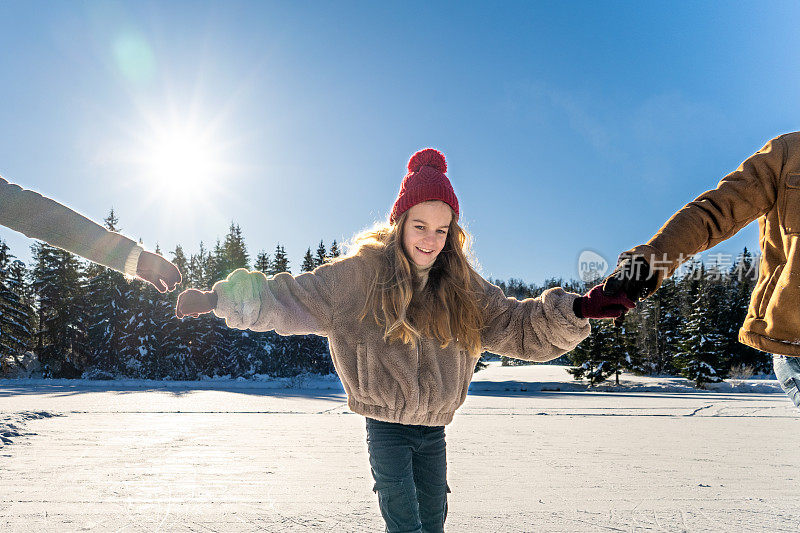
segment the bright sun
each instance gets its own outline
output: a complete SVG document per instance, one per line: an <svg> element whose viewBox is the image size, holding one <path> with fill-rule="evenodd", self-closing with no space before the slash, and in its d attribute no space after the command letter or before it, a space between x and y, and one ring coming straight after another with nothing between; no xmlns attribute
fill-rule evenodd
<svg viewBox="0 0 800 533"><path fill-rule="evenodd" d="M106 151L110 159L121 165L122 175L132 177L121 181L136 190L133 194L143 212L154 210L168 223L183 224L201 217L213 216L222 200L235 185L243 172L239 150L239 138L228 128L225 113L209 117L200 112L198 102L184 106L171 106L158 112L142 106L139 120L129 120L123 125L130 135L111 143Z"/></svg>
<svg viewBox="0 0 800 533"><path fill-rule="evenodd" d="M143 155L143 171L147 179L155 182L162 191L169 194L174 193L192 194L188 189L196 189L206 187L222 169L222 162L217 149L211 141L199 131L186 127L173 127L158 132Z"/></svg>

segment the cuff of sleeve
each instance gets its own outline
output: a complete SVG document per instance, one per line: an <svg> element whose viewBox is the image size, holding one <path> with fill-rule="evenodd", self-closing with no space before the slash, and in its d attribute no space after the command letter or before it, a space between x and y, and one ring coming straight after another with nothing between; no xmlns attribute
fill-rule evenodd
<svg viewBox="0 0 800 533"><path fill-rule="evenodd" d="M574 303L581 295L564 291L561 287L556 287L544 291L541 296L544 308L545 317L553 322L550 325L553 345L566 352L574 348L582 340L589 335L591 328L589 320L585 318L579 318L574 311Z"/></svg>
<svg viewBox="0 0 800 533"><path fill-rule="evenodd" d="M258 318L261 305L260 292L266 279L261 272L249 272L245 269L238 269L229 275L226 280L215 283L212 289L217 296L217 303L214 313L217 317L225 319L227 326L239 329L246 329L254 324Z"/></svg>
<svg viewBox="0 0 800 533"><path fill-rule="evenodd" d="M581 295L564 291L563 295L564 299L559 302L559 309L562 314L572 326L582 329L589 325L589 319L577 315L574 308L580 304Z"/></svg>
<svg viewBox="0 0 800 533"><path fill-rule="evenodd" d="M125 263L124 270L124 274L132 277L136 277L139 258L144 249L140 245L135 245L128 256Z"/></svg>
<svg viewBox="0 0 800 533"><path fill-rule="evenodd" d="M229 313L232 307L231 303L225 296L224 292L218 289L219 284L223 282L221 281L215 284L212 290L217 296L217 304L213 311L214 315L220 318L225 319Z"/></svg>
<svg viewBox="0 0 800 533"><path fill-rule="evenodd" d="M247 329L247 327L243 322L241 314L232 300L220 284L225 282L221 281L215 284L212 290L217 297L217 305L212 311L215 316L224 320L227 327L237 329Z"/></svg>

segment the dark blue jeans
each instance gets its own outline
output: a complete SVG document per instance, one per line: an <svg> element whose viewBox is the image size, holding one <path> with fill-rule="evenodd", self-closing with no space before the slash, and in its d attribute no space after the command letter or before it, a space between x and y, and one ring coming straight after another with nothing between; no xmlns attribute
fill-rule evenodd
<svg viewBox="0 0 800 533"><path fill-rule="evenodd" d="M378 495L379 507L385 522L387 533L443 533L447 510L446 453L444 426L405 425L366 418L368 452L372 474L375 481L374 490Z"/></svg>

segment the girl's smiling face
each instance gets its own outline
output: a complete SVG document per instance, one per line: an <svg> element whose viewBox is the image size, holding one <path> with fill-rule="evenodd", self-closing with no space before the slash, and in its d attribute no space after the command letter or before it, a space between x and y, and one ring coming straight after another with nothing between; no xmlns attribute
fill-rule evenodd
<svg viewBox="0 0 800 533"><path fill-rule="evenodd" d="M419 203L415 205L408 210L403 231L403 246L408 258L419 267L423 268L431 266L445 245L450 223L453 216L451 206L441 201L436 200Z"/></svg>

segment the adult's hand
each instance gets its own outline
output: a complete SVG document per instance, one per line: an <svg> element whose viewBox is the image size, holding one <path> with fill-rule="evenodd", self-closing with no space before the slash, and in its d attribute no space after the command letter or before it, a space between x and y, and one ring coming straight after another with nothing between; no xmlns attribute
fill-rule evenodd
<svg viewBox="0 0 800 533"><path fill-rule="evenodd" d="M616 296L621 293L626 295L629 299L635 302L645 298L655 285L656 277L652 272L650 266L644 258L640 256L624 257L618 264L616 269L604 280L603 287L603 292L609 296Z"/></svg>
<svg viewBox="0 0 800 533"><path fill-rule="evenodd" d="M618 264L616 269L603 281L603 292L606 296L613 297L624 295L634 303L646 297L655 286L656 278L645 258L639 256L629 256L623 258ZM626 310L622 314L614 319L615 326L621 326Z"/></svg>
<svg viewBox="0 0 800 533"><path fill-rule="evenodd" d="M178 297L176 308L176 316L181 319L187 316L191 316L197 318L200 314L204 314L212 311L216 308L217 302L217 294L213 291L202 291L195 289L187 289L181 293Z"/></svg>
<svg viewBox="0 0 800 533"><path fill-rule="evenodd" d="M597 285L590 290L587 294L576 299L572 309L579 318L589 318L598 319L607 318L620 319L630 309L635 308L635 303L623 294L611 296L605 294L602 285Z"/></svg>
<svg viewBox="0 0 800 533"><path fill-rule="evenodd" d="M137 265L137 277L153 285L159 292L164 293L174 290L181 281L181 275L176 266L158 254L146 251L142 251L139 257Z"/></svg>

